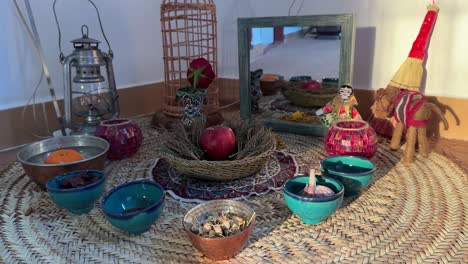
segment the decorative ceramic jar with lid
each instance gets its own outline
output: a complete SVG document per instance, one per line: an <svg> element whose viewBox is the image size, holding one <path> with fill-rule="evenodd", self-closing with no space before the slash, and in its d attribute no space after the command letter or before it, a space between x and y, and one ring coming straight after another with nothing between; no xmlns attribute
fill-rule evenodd
<svg viewBox="0 0 468 264"><path fill-rule="evenodd" d="M115 119L113 120L102 121L96 130L95 135L104 139L110 144L110 148L108 154L108 159L115 160L123 159L129 157L133 155L137 152L141 145L143 140L143 136L140 127L130 119Z"/></svg>
<svg viewBox="0 0 468 264"><path fill-rule="evenodd" d="M343 120L334 123L329 130L324 140L324 145L328 156L346 155L359 156L369 159L374 156L378 148L378 139L375 131L367 122L360 120Z"/></svg>

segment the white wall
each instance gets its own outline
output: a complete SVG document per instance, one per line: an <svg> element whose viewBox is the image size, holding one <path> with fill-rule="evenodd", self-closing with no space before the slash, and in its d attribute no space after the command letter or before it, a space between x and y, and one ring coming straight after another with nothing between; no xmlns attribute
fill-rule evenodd
<svg viewBox="0 0 468 264"><path fill-rule="evenodd" d="M418 32L426 11L424 6L430 1L384 0L297 0L291 11L291 15L301 15L351 13L356 15L357 36L356 43L354 73L354 87L364 89L384 87L406 57ZM161 0L95 0L100 9L105 29L115 54L114 64L116 72L117 84L119 88L160 81L163 79L163 72L160 25L160 8ZM468 0L439 0L440 12L430 45L427 66L426 94L443 96L468 98L468 94L464 88L468 71L468 48L464 48L468 33ZM39 61L27 39L23 29L19 23L10 0L0 0L0 109L23 105L31 93L35 82L39 74ZM217 6L218 30L219 76L238 78L237 43L237 17L272 16L287 16L291 0L214 0ZM53 80L60 97L62 93L62 71L58 59L57 33L52 13L52 0L31 0L39 32ZM90 28L90 36L102 40L93 10L85 0L58 0L58 14L63 28L63 45L67 54L71 50L69 41L80 36L80 25L86 23ZM48 92L44 84L39 95L48 100Z"/></svg>
<svg viewBox="0 0 468 264"><path fill-rule="evenodd" d="M408 54L419 30L426 12L426 5L432 1L426 0L411 1L405 0L297 0L291 11L291 15L335 14L340 13L354 13L356 17L356 24L357 28L354 67L354 87L362 89L373 89L386 86ZM424 86L426 95L468 98L468 93L465 87L467 82L465 77L468 72L468 48L464 48L468 39L468 0L440 0L436 2L441 9L433 33L428 52L427 68L427 79ZM237 1L226 1L233 3L231 7L246 11L241 13L231 12L239 17L260 16L284 16L288 14L289 7L292 0L241 0ZM230 34L221 34L221 47L224 51L220 57L228 56L221 65L221 74L232 77L237 76L237 60L232 51L237 45L237 36L234 32L236 24L224 24L221 28L229 30ZM224 22L222 17L220 23Z"/></svg>
<svg viewBox="0 0 468 264"><path fill-rule="evenodd" d="M163 81L163 73L160 22L160 7L161 1L149 0L94 0L100 10L104 28L115 55L114 62L117 84L119 88L154 82ZM26 34L16 15L12 0L0 0L0 25L2 29L0 37L0 92L0 109L24 105L27 99L31 94L36 81L40 74L40 60L30 44ZM58 35L52 11L53 0L30 0L47 62L58 97L62 98L63 91L62 68L59 62ZM94 10L87 0L58 0L57 11L62 31L62 46L66 55L72 51L70 40L81 37L80 29L82 24L87 24L90 29L89 37L104 41L99 29L96 15ZM49 94L44 81L39 96L49 101ZM108 51L105 43L101 43L102 50ZM22 6L25 14L27 10ZM21 5L24 1L18 0Z"/></svg>

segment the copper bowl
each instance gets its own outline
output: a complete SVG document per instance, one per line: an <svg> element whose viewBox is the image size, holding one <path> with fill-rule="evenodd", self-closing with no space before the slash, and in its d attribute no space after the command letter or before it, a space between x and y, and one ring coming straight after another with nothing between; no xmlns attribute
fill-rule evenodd
<svg viewBox="0 0 468 264"><path fill-rule="evenodd" d="M191 209L185 216L183 222L185 230L193 246L208 258L214 260L224 260L232 258L238 254L247 244L254 225L255 218L255 214L252 208L243 203L232 200L219 200L215 201L212 201L201 204ZM248 227L240 233L234 235L221 238L208 238L200 236L192 232L187 225L189 219L199 219L207 214L221 212L223 211L227 211L238 214L243 215L248 219L252 219Z"/></svg>
<svg viewBox="0 0 468 264"><path fill-rule="evenodd" d="M264 74L260 80L260 91L261 89L263 95L265 96L269 96L277 94L281 89L281 84L284 78L285 77L275 74ZM267 80L263 79L264 77L265 76L272 76L278 78L274 80Z"/></svg>
<svg viewBox="0 0 468 264"><path fill-rule="evenodd" d="M17 159L22 165L25 172L40 188L44 190L48 180L71 171L92 169L95 170L102 170L104 167L109 146L108 142L98 137L80 135L78 136L68 136L53 138L36 142L29 145L20 150L17 155ZM83 160L68 163L56 164L45 164L44 161L50 152L64 148L73 149L80 152L83 157Z"/></svg>

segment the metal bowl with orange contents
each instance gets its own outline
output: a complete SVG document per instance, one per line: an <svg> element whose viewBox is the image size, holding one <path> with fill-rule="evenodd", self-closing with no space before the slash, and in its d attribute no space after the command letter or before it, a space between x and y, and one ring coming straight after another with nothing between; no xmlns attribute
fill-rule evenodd
<svg viewBox="0 0 468 264"><path fill-rule="evenodd" d="M29 145L20 150L17 155L17 159L22 165L27 175L41 188L45 191L45 186L48 180L71 171L80 170L102 170L104 167L109 146L108 142L100 138L92 136L77 135L75 136L68 136L53 138L36 142ZM55 157L50 158L52 152ZM51 160L55 163L50 164ZM79 156L75 153L78 152Z"/></svg>
<svg viewBox="0 0 468 264"><path fill-rule="evenodd" d="M263 74L260 80L260 88L264 96L269 96L277 94L280 90L281 88L281 84L284 78L285 77L275 74Z"/></svg>

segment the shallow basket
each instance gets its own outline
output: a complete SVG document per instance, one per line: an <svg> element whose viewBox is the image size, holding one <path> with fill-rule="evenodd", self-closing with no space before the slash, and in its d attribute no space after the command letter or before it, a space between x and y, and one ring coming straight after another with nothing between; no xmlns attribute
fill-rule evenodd
<svg viewBox="0 0 468 264"><path fill-rule="evenodd" d="M272 139L272 143L270 149L257 156L236 160L213 161L205 160L190 160L177 157L170 154L165 155L173 168L180 174L197 178L216 181L227 181L234 180L250 176L261 170L269 160L274 152L275 146L273 136Z"/></svg>
<svg viewBox="0 0 468 264"><path fill-rule="evenodd" d="M310 108L311 107L321 107L325 105L332 100L334 96L338 95L338 89L333 86L322 87L321 89L315 90L306 90L301 88L301 85L303 85L303 82L284 82L281 88L281 91L284 97L293 104L297 106Z"/></svg>

